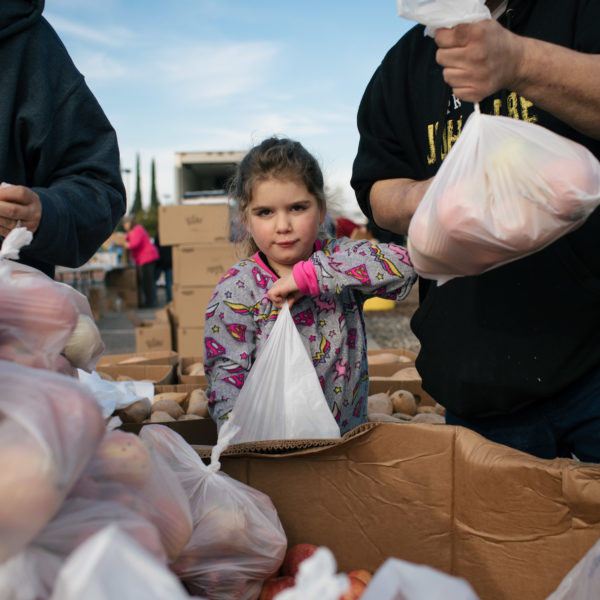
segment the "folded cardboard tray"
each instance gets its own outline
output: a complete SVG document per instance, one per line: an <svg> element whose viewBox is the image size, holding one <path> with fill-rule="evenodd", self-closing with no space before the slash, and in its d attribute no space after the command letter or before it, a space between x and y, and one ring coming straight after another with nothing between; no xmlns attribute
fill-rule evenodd
<svg viewBox="0 0 600 600"><path fill-rule="evenodd" d="M375 571L389 556L427 565L468 580L482 600L544 600L600 537L600 467L567 459L543 460L486 440L468 429L444 425L371 423L362 425L339 440L270 442L233 445L221 458L222 471L269 495L278 511L290 544L308 542L329 547L336 557L340 571L363 567ZM201 456L209 461L210 446L194 446Z"/></svg>

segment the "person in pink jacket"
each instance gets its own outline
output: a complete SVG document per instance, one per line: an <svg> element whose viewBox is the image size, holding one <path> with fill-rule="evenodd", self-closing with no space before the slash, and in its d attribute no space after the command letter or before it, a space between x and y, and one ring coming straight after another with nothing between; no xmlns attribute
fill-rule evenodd
<svg viewBox="0 0 600 600"><path fill-rule="evenodd" d="M126 215L122 221L123 227L126 233L126 244L132 258L136 265L137 274L138 294L139 297L138 304L140 308L151 308L155 307L157 303L154 273L155 266L159 257L159 252L143 226L136 223L133 215Z"/></svg>

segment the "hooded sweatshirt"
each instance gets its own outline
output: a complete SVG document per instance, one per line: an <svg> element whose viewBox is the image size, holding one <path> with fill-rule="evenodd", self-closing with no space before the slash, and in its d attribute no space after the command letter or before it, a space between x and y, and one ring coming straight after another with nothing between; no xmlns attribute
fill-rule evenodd
<svg viewBox="0 0 600 600"><path fill-rule="evenodd" d="M420 305L410 325L422 344L416 365L422 377L424 389L457 416L480 417L512 413L529 405L557 395L600 366L600 212L597 208L584 225L539 252L477 276L456 278L438 287L428 280L420 279ZM435 174L474 106L455 98L443 80L441 67L435 61L436 45L419 24L409 31L387 54L366 88L358 113L360 144L353 168L352 184L363 212L370 217L369 193L376 180L395 178L427 179ZM596 29L600 19L600 3L580 0L511 1L500 22L517 33L589 53L600 53L600 37ZM600 158L600 142L585 136L510 90L503 90L479 103L482 113L500 114L536 123L580 143Z"/></svg>
<svg viewBox="0 0 600 600"><path fill-rule="evenodd" d="M54 30L42 16L44 0L3 0L0 4L0 54L2 61L0 78L0 181L32 188L40 196L42 207L41 221L30 245L21 250L20 260L53 276L55 265L76 267L85 263L111 234L125 210L125 192L120 172L118 143L115 132Z"/></svg>

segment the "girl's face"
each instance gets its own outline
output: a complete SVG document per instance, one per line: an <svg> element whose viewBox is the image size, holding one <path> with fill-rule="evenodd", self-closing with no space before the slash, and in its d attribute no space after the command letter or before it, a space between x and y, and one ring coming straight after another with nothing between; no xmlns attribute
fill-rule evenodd
<svg viewBox="0 0 600 600"><path fill-rule="evenodd" d="M271 266L280 277L291 272L294 265L299 261L306 260L311 256L320 225L324 220L326 212L325 208L320 208L317 200L302 183L291 180L267 179L256 184L253 189L253 198L247 208L245 219L245 225L257 246L266 256Z"/></svg>

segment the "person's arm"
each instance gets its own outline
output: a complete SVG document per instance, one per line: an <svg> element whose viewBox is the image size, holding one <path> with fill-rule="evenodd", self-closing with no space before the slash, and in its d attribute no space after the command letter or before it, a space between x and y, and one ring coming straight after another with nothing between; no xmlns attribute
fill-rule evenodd
<svg viewBox="0 0 600 600"><path fill-rule="evenodd" d="M453 28L437 29L435 40L439 47L436 56L438 63L443 67L444 79L453 89L456 96L466 101L477 102L501 89L509 89L517 93L589 137L600 139L600 55L581 52L543 41L514 34L492 19L477 23L459 25Z"/></svg>
<svg viewBox="0 0 600 600"><path fill-rule="evenodd" d="M373 219L378 227L395 233L406 234L412 217L416 209L426 192L432 180L417 181L410 179L401 178L376 181L371 188L370 195L370 205Z"/></svg>

